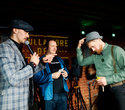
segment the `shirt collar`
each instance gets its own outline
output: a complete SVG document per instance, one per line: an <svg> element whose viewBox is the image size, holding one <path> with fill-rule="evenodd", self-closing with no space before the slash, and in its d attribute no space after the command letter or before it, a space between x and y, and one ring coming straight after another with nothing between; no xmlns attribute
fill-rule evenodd
<svg viewBox="0 0 125 110"><path fill-rule="evenodd" d="M104 48L103 46L103 51L105 51L105 50L108 46L108 44L106 42Z"/></svg>
<svg viewBox="0 0 125 110"><path fill-rule="evenodd" d="M100 54L94 53L94 55L102 55L103 57L103 52L105 51L108 46L108 44L106 42L103 48L103 50Z"/></svg>
<svg viewBox="0 0 125 110"><path fill-rule="evenodd" d="M11 39L20 51L22 54L22 45L18 43L17 42L10 38L10 41Z"/></svg>

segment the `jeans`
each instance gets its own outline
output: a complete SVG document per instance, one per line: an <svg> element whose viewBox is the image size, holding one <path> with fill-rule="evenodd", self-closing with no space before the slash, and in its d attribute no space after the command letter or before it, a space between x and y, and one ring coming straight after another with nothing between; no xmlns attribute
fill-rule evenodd
<svg viewBox="0 0 125 110"><path fill-rule="evenodd" d="M45 110L67 110L67 93L58 93L60 94L55 94L53 95L53 99L51 100L45 100Z"/></svg>
<svg viewBox="0 0 125 110"><path fill-rule="evenodd" d="M104 89L104 92L102 92L102 89L100 85L99 91L99 95L98 106L98 110L125 110L125 82L123 85L117 86L111 88L110 86L106 86Z"/></svg>

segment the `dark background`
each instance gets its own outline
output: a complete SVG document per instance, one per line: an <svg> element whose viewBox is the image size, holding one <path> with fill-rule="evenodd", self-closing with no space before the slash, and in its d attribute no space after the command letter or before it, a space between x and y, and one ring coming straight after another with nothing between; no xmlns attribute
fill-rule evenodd
<svg viewBox="0 0 125 110"><path fill-rule="evenodd" d="M14 19L21 19L30 23L35 29L32 33L34 34L38 34L45 35L45 34L50 35L56 35L69 36L69 39L71 39L71 44L76 46L76 44L84 35L81 34L82 29L83 30L87 33L91 31L97 31L104 37L104 41L108 41L110 43L114 42L114 40L119 41L123 41L124 37L125 25L125 5L124 1L118 0L15 0L9 0L5 0L0 2L0 31L3 32L8 29L10 22ZM111 35L113 33L117 34L116 35L115 39L114 37L113 39ZM118 43L119 46L122 43Z"/></svg>
<svg viewBox="0 0 125 110"><path fill-rule="evenodd" d="M20 0L12 1L14 0L7 1L5 0L0 2L0 28L6 28L12 20L16 18L25 20L34 26L36 32L42 32L40 33L46 32L60 34L65 34L80 33L81 30L85 30L89 31L94 30L98 30L106 32L106 33L115 31L115 32L119 31L123 31L125 27L125 5L124 1L118 0Z"/></svg>

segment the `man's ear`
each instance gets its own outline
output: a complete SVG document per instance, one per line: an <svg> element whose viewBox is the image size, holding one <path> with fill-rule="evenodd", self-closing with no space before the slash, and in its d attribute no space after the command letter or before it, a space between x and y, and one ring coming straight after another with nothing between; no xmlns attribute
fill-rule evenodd
<svg viewBox="0 0 125 110"><path fill-rule="evenodd" d="M17 28L13 28L13 32L16 33L18 32L18 29Z"/></svg>

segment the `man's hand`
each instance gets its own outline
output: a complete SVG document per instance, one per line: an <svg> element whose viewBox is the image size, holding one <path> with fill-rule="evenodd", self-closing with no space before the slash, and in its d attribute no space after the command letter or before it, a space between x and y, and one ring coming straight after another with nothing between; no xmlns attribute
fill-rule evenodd
<svg viewBox="0 0 125 110"><path fill-rule="evenodd" d="M52 75L53 80L54 79L58 79L60 77L61 73L59 72L54 72Z"/></svg>
<svg viewBox="0 0 125 110"><path fill-rule="evenodd" d="M104 77L99 77L98 81L97 79L97 84L102 86L106 86L107 85L106 78Z"/></svg>
<svg viewBox="0 0 125 110"><path fill-rule="evenodd" d="M34 52L33 56L31 53L30 55L31 57L30 62L34 62L37 66L38 65L40 60L38 59L40 58L38 54L35 52Z"/></svg>
<svg viewBox="0 0 125 110"><path fill-rule="evenodd" d="M45 55L47 56L43 57L43 59L42 59L44 63L51 63L52 59L53 61L53 57L54 57L58 54L48 54L50 55Z"/></svg>
<svg viewBox="0 0 125 110"><path fill-rule="evenodd" d="M62 73L61 73L64 78L68 77L68 74L64 69Z"/></svg>
<svg viewBox="0 0 125 110"><path fill-rule="evenodd" d="M81 40L80 38L77 48L81 48L82 44L83 45L86 38L82 38Z"/></svg>

